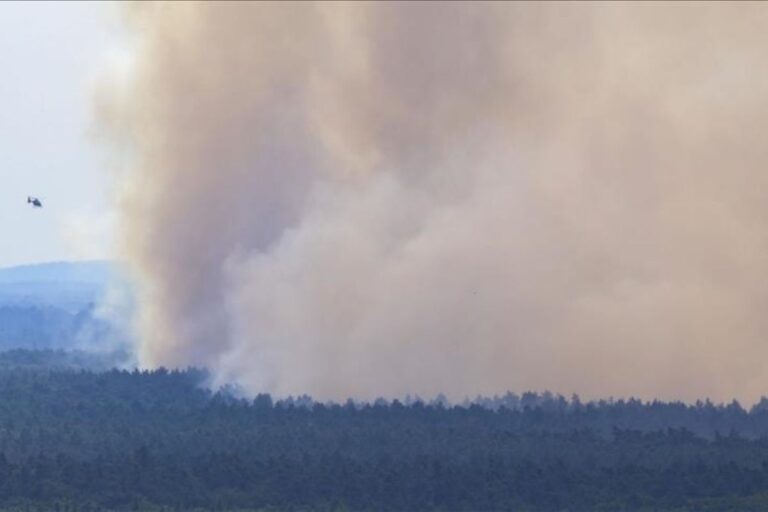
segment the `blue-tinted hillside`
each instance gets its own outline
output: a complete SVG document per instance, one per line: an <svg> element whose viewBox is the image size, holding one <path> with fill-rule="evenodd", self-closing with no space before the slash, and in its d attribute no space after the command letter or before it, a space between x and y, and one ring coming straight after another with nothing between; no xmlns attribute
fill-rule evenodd
<svg viewBox="0 0 768 512"><path fill-rule="evenodd" d="M103 261L88 262L60 262L4 268L0 268L0 350L19 348L86 348L93 349L106 345L113 346L122 342L115 326L115 318L110 318L101 306L108 291L115 286L125 286L116 265Z"/></svg>

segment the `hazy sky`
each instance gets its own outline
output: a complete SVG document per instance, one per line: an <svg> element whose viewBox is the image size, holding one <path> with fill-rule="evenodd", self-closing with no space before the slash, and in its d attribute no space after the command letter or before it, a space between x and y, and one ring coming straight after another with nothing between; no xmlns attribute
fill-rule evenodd
<svg viewBox="0 0 768 512"><path fill-rule="evenodd" d="M0 266L55 260L106 258L111 219L108 209L108 174L101 171L102 156L91 137L91 92L96 79L118 60L121 29L111 4L93 2L51 3L1 2L0 7L0 190ZM26 203L26 195L38 195L46 204L43 210L32 210Z"/></svg>

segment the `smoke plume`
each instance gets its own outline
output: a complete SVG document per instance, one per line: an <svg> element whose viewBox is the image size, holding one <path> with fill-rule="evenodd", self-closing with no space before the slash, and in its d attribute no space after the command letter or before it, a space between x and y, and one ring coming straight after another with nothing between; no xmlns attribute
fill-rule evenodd
<svg viewBox="0 0 768 512"><path fill-rule="evenodd" d="M121 247L138 280L141 334L140 359L147 366L207 365L221 382L236 381L250 391L337 398L446 393L453 397L534 388L593 396L754 399L768 390L768 152L768 8L763 4L356 3L169 3L133 5L125 14L136 38L131 81L101 92L98 112L129 169L122 174Z"/></svg>

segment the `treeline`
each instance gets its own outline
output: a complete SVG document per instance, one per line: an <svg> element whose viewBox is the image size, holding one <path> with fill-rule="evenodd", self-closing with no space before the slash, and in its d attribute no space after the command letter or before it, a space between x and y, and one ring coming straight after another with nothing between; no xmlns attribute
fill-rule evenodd
<svg viewBox="0 0 768 512"><path fill-rule="evenodd" d="M68 371L87 370L97 372L109 371L117 366L123 366L130 365L134 357L127 351L122 349L104 350L100 352L80 350L46 349L33 350L25 349L13 349L0 352L0 372L6 372L10 370L55 371Z"/></svg>
<svg viewBox="0 0 768 512"><path fill-rule="evenodd" d="M0 366L0 510L441 510L585 511L598 510L768 510L768 408L765 401L747 411L736 402L726 405L623 401L582 402L549 394L525 393L453 406L440 399L427 404L419 400L335 404L317 403L306 397L274 401L268 394L245 400L228 391L214 393L204 387L207 377L203 371L66 371Z"/></svg>

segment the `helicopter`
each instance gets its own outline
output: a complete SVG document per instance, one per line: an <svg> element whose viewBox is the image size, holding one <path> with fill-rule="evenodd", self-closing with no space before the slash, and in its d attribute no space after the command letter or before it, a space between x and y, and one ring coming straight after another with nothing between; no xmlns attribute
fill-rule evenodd
<svg viewBox="0 0 768 512"><path fill-rule="evenodd" d="M39 198L28 196L27 199L27 203L32 205L33 208L42 208L42 203Z"/></svg>

